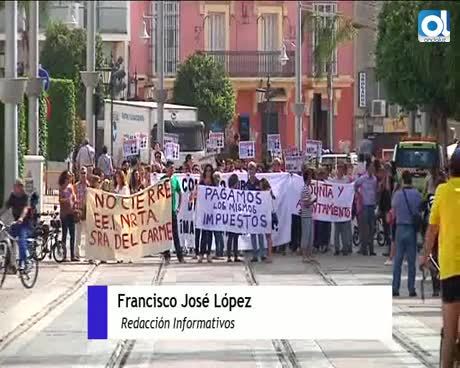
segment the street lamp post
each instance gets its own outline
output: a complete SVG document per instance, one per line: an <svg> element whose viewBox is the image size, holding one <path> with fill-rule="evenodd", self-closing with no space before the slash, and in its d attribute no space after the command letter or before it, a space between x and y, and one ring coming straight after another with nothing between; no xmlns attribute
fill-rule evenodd
<svg viewBox="0 0 460 368"><path fill-rule="evenodd" d="M96 24L96 1L87 1L87 34L86 67L87 73L95 73L95 53L96 55L95 46ZM86 130L87 137L91 145L95 147L96 131L96 126L94 116L94 105L93 101L94 95L94 89L97 84L97 74L93 74L87 82L95 82L87 84L84 80L83 82L86 88L86 108L85 112Z"/></svg>
<svg viewBox="0 0 460 368"><path fill-rule="evenodd" d="M113 104L113 99L114 95L113 91L112 68L107 66L100 70L101 71L102 81L104 85L108 91L110 95L111 106L110 113L110 151L112 158L113 156L113 127L114 123Z"/></svg>
<svg viewBox="0 0 460 368"><path fill-rule="evenodd" d="M94 121L94 107L93 100L94 96L93 92L99 81L100 73L99 71L80 71L80 75L83 83L86 89L86 92L91 91L91 96L90 100L87 92L86 99L86 113L87 135L88 139L93 146L97 151L96 137L97 139L97 125ZM91 134L87 133L91 132Z"/></svg>
<svg viewBox="0 0 460 368"><path fill-rule="evenodd" d="M22 101L25 90L26 82L26 78L17 78L17 43L18 39L17 34L17 0L5 2L5 11L4 18L6 41L6 55L5 78L0 79L0 100L5 103L5 126L4 130L5 142L4 151L5 155L4 176L4 193L5 199L12 188L15 180L19 176L18 159L18 105Z"/></svg>
<svg viewBox="0 0 460 368"><path fill-rule="evenodd" d="M302 31L302 5L301 1L297 1L297 10L296 33L295 61L295 74L296 78L295 83L295 93L296 101L294 107L294 111L296 119L296 131L295 129L296 145L298 150L302 152L302 116L304 112L305 107L302 101L302 59L301 55L302 47L302 39L301 35Z"/></svg>

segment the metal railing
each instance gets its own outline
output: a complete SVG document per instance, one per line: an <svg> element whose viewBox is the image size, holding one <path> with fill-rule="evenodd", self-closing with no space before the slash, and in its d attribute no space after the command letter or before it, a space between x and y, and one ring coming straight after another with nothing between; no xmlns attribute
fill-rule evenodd
<svg viewBox="0 0 460 368"><path fill-rule="evenodd" d="M281 65L280 59L281 51L203 51L203 53L211 57L215 60L223 65L225 70L230 77L266 77L269 75L273 77L294 77L295 73L295 58L294 51L288 51L287 55L289 59L285 65Z"/></svg>

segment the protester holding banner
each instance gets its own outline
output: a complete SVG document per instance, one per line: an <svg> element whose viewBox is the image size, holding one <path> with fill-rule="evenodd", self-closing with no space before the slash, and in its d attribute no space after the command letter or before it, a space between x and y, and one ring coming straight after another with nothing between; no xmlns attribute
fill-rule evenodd
<svg viewBox="0 0 460 368"><path fill-rule="evenodd" d="M130 186L130 193L133 194L143 190L144 189L146 189L143 187L140 173L138 169L134 169L132 173L129 188Z"/></svg>
<svg viewBox="0 0 460 368"><path fill-rule="evenodd" d="M171 160L166 163L166 175L162 177L170 179L171 192L172 204L172 225L173 241L176 253L177 258L180 263L185 263L180 243L178 226L177 213L181 205L182 197L180 186L178 179L174 175L175 169L174 164ZM169 263L170 259L170 252L169 250L164 253L165 260ZM175 199L177 195L178 199Z"/></svg>
<svg viewBox="0 0 460 368"><path fill-rule="evenodd" d="M222 231L215 231L213 232L215 241L216 248L216 252L215 259L219 259L223 257L224 255L224 245L225 247L223 233ZM220 173L216 171L213 174L213 181L216 186L218 186L221 180Z"/></svg>
<svg viewBox="0 0 460 368"><path fill-rule="evenodd" d="M272 163L272 167L271 172L274 173L278 173L282 172L282 168L281 161L279 158L275 158Z"/></svg>
<svg viewBox="0 0 460 368"><path fill-rule="evenodd" d="M71 174L68 170L61 173L58 181L59 187L60 218L62 225L62 243L66 248L67 238L68 232L70 236L70 246L71 262L78 261L75 257L75 208L76 196L71 181Z"/></svg>
<svg viewBox="0 0 460 368"><path fill-rule="evenodd" d="M272 231L273 229L274 231L273 226L278 226L278 218L277 218L275 202L276 198L274 195L270 185L267 179L263 178L260 182L260 186L262 191L269 191L270 195L271 203L272 214L271 212L272 218ZM271 263L272 252L273 246L272 234L267 232L266 236L267 244L267 257L266 262Z"/></svg>
<svg viewBox="0 0 460 368"><path fill-rule="evenodd" d="M264 243L264 238L263 234L250 234L251 238L251 242L253 250L253 256L250 262L258 262L260 257L261 261L266 261ZM248 180L246 184L246 190L255 191L261 191L260 182L258 178L257 180L256 174L257 170L257 166L255 162L251 161L248 165Z"/></svg>
<svg viewBox="0 0 460 368"><path fill-rule="evenodd" d="M80 169L80 180L75 185L76 201L75 206L78 212L79 220L76 226L76 244L75 253L76 259L81 258L81 251L83 247L82 237L86 231L86 199L87 189L90 185L87 178L87 170L85 166Z"/></svg>
<svg viewBox="0 0 460 368"><path fill-rule="evenodd" d="M115 174L115 184L114 193L126 196L130 196L130 191L129 186L128 186L125 172L121 170L117 170Z"/></svg>
<svg viewBox="0 0 460 368"><path fill-rule="evenodd" d="M335 251L334 255L338 256L341 252L345 256L352 253L352 228L351 221L346 221L342 222L334 222L334 237ZM336 177L329 180L334 183L338 183L347 184L351 183L351 179L346 175L347 171L347 167L345 163L338 163L337 168Z"/></svg>
<svg viewBox="0 0 460 368"><path fill-rule="evenodd" d="M238 257L238 239L240 234L232 232L227 232L228 239L227 240L227 262L232 262L231 256L233 252L234 262L241 262L241 261ZM231 189L238 189L239 183L239 179L237 175L233 174L229 177L228 182L228 187Z"/></svg>
<svg viewBox="0 0 460 368"><path fill-rule="evenodd" d="M230 173L234 172L235 171L235 167L234 162L232 159L228 159L225 163L225 172Z"/></svg>
<svg viewBox="0 0 460 368"><path fill-rule="evenodd" d="M331 236L331 222L319 220L315 220L314 224L314 228L315 246L317 249L323 253L327 253L329 249L330 240ZM323 168L317 171L317 181L325 182L328 177L327 170Z"/></svg>
<svg viewBox="0 0 460 368"><path fill-rule="evenodd" d="M203 229L201 231L201 237L200 250L198 258L198 263L202 263L204 257L206 254L208 263L212 262L211 254L212 240L212 231ZM211 164L206 164L203 172L202 177L199 183L199 186L215 186L216 184L214 181L214 170Z"/></svg>

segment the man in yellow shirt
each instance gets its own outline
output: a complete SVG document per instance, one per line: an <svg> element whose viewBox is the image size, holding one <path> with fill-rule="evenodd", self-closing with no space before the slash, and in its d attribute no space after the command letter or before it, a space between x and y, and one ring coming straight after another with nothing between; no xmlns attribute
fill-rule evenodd
<svg viewBox="0 0 460 368"><path fill-rule="evenodd" d="M459 227L460 205L460 151L458 147L450 159L450 178L447 183L439 185L436 191L425 242L425 252L420 261L421 265L425 265L428 261L437 236L439 236L439 253L441 288L443 304L443 322L444 338L442 352L442 368L453 368L454 360L453 354L459 333L460 303L460 231Z"/></svg>

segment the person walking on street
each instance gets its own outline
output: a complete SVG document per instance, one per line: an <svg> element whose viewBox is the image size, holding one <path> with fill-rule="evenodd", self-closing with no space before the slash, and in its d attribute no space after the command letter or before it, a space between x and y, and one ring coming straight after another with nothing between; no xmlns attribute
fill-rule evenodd
<svg viewBox="0 0 460 368"><path fill-rule="evenodd" d="M61 173L58 181L59 187L60 218L62 225L62 241L64 248L66 246L68 232L70 236L70 247L71 261L73 262L77 261L75 254L75 208L76 196L71 181L71 175L69 171L65 171Z"/></svg>
<svg viewBox="0 0 460 368"><path fill-rule="evenodd" d="M351 221L346 221L342 222L334 222L334 233L335 255L339 255L341 253L346 256L352 252L352 228ZM347 171L346 163L339 163L337 166L337 170L336 177L331 179L330 181L336 183L343 184L347 184L351 183L351 179L346 175ZM342 244L341 243L342 247L340 247L340 239Z"/></svg>
<svg viewBox="0 0 460 368"><path fill-rule="evenodd" d="M180 242L179 236L177 215L181 205L182 198L180 184L178 178L174 175L175 169L174 164L171 160L166 163L166 174L162 177L170 180L171 193L172 201L172 227L173 241L176 253L177 258L180 263L185 263ZM164 252L165 261L169 264L170 258L170 250ZM178 197L176 200L176 196Z"/></svg>
<svg viewBox="0 0 460 368"><path fill-rule="evenodd" d="M442 301L443 305L443 341L441 354L442 368L454 368L454 354L456 347L456 342L460 333L459 327L460 311L460 242L458 226L458 217L460 213L460 148L457 148L452 155L450 161L450 178L447 183L439 185L436 190L425 240L424 254L420 258L420 264L426 266L432 253L435 242L439 236L439 259Z"/></svg>
<svg viewBox="0 0 460 368"><path fill-rule="evenodd" d="M79 170L84 167L86 167L89 173L92 173L92 171L95 166L95 150L89 143L88 139L85 139L83 143L83 144L79 150L77 155L76 160L77 169Z"/></svg>
<svg viewBox="0 0 460 368"><path fill-rule="evenodd" d="M79 221L76 225L76 236L75 255L77 259L81 258L81 254L85 244L84 244L82 239L84 234L86 234L86 203L87 188L91 186L90 185L87 176L87 168L83 166L80 170L80 179L75 185L76 201L75 205L77 212L78 210ZM85 236L85 243L86 241L86 235Z"/></svg>
<svg viewBox="0 0 460 368"><path fill-rule="evenodd" d="M250 262L258 262L259 258L263 261L267 260L265 256L264 239L264 234L250 234L253 251L253 256ZM256 176L257 170L257 166L255 162L250 162L248 165L248 180L246 184L246 190L255 191L261 191L260 184L260 180Z"/></svg>
<svg viewBox="0 0 460 368"><path fill-rule="evenodd" d="M401 279L401 272L403 260L406 257L408 264L408 282L409 296L413 297L417 296L415 288L416 267L417 239L418 226L416 218L420 215L420 211L422 203L422 197L418 190L412 187L412 176L409 171L404 171L402 175L403 187L395 192L392 201L392 207L395 215L396 223L396 253L393 265L393 281L392 285L393 291L393 296L399 296L399 291Z"/></svg>
<svg viewBox="0 0 460 368"><path fill-rule="evenodd" d="M363 255L368 255L375 256L374 247L374 238L376 217L375 213L377 201L377 179L375 176L375 168L373 163L368 160L366 167L366 173L358 178L355 182L355 190L360 192L362 203L362 208L358 218L361 247L359 253Z"/></svg>
<svg viewBox="0 0 460 368"><path fill-rule="evenodd" d="M98 157L97 167L104 173L104 177L109 179L113 177L112 176L114 172L113 164L111 156L108 154L108 150L106 146L104 146L102 150L102 154Z"/></svg>

